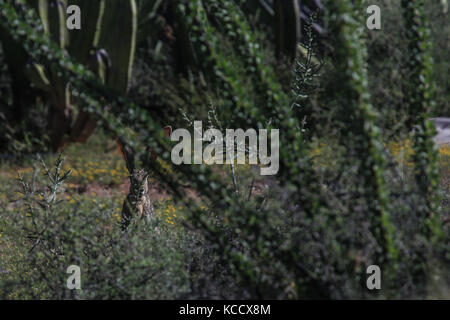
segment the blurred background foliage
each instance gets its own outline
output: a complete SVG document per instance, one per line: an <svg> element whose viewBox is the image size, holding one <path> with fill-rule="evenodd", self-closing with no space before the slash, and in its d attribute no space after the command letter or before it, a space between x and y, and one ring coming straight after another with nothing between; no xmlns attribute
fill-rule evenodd
<svg viewBox="0 0 450 320"><path fill-rule="evenodd" d="M427 118L450 115L448 72L449 27L445 1L369 1L213 0L120 0L0 1L0 155L2 159L0 211L0 298L123 299L219 298L329 299L450 298L449 252L450 158L448 147L437 148L431 140L434 132ZM259 177L257 166L173 166L170 162L170 145L160 133L163 126L190 127L189 119L202 120L212 126L226 128L280 128L280 173L273 177ZM152 222L122 232L118 226L127 173L113 142L117 136L127 138L142 160L141 165L150 172L156 215ZM82 266L82 291L66 290L66 268L73 263ZM382 268L382 291L366 290L366 267L376 263ZM65 5L81 6L82 30L66 31ZM382 14L382 30L368 30L365 25L367 5L379 4ZM148 164L143 157L150 147L160 158ZM65 163L54 154L62 149L68 156ZM41 154L44 161L36 161L36 154ZM22 176L14 180L16 168Z"/></svg>

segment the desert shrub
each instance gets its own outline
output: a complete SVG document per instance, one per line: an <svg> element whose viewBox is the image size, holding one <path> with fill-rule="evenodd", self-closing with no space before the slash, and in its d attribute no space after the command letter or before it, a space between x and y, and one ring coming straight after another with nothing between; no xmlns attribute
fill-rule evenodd
<svg viewBox="0 0 450 320"><path fill-rule="evenodd" d="M181 73L175 71L167 76L181 78L170 86L152 86L158 80L137 76L146 85L141 92L135 87L132 97L140 101L143 107L110 91L95 76L67 56L47 38L33 32L34 14L21 15L15 2L11 4L0 0L1 23L23 42L34 59L51 65L68 81L84 104L79 106L91 113L108 134L126 139L139 150L154 149L170 168L163 168L161 162L143 164L173 195L177 206L184 206L184 217L178 224L170 219L171 207L163 205L163 218L124 233L104 227L102 221L109 219L107 211L86 207L79 212L76 205L60 208L70 219L53 220L60 214L48 215L49 209L59 211L53 197L45 192L43 206L35 210L48 227L21 234L20 247L32 249L35 238L41 239L21 267L37 270L34 285L43 297L51 297L48 288L56 288L56 297L160 298L165 297L288 298L423 298L435 295L431 285L437 282L445 295L449 280L443 272L448 266L448 229L437 230L439 237L434 239L422 231L425 224L419 204L423 197L432 198L435 190L430 187L424 195L415 187L414 170L399 175L397 161L385 149L395 131L381 131L380 116L372 106L366 63L366 47L359 9L363 1L328 1L331 53L325 58L325 68L308 75L308 68L295 68L292 87L279 80L272 58L265 58L266 51L260 48L252 29L231 0L218 4L209 1L181 1L172 9L184 30L185 50L195 59L185 61ZM196 119L204 119L211 103L216 107L224 127L278 128L283 131L280 140L280 173L276 176L254 180L253 168L243 168L240 182L218 169L205 166L171 166L169 159L170 145L159 133L162 125L181 121L170 117L178 105ZM308 96L300 82L312 75L321 77L319 93L306 112L321 121L308 129L308 139L304 138L302 109L293 108L299 96ZM88 281L82 292L70 293L60 288L62 277L60 270L73 261L87 265ZM366 266L379 263L386 281L381 292L371 292L365 288ZM444 221L449 215L445 203L433 212L435 219ZM25 185L25 204L40 202ZM430 152L421 152L418 156L430 167L434 160ZM415 144L417 152L431 148L427 135L425 140ZM58 281L46 281L47 270L55 270ZM21 276L22 288L33 287L26 276ZM6 227L15 229L22 220L5 222ZM197 193L191 198L185 190L186 185ZM421 80L419 72L415 72L411 84ZM317 154L317 146L326 153L324 159ZM163 291L155 294L150 284ZM154 76L159 78L162 71L155 71ZM253 181L261 188L256 193ZM14 283L14 277L3 283ZM153 100L157 108L151 109Z"/></svg>
<svg viewBox="0 0 450 320"><path fill-rule="evenodd" d="M189 292L191 295L202 294L196 282L206 278L211 282L223 272L209 274L214 257L204 249L201 238L193 232L188 232L182 227L183 211L177 210L176 225L173 221L175 209L172 204L157 204L158 217L148 225L138 225L137 228L124 233L119 227L120 217L116 204L112 202L83 201L79 199L75 202L61 195L70 179L70 171L66 172L62 171L62 159L60 158L53 169L47 169L44 163L28 175L29 180L21 176L18 181L21 195L13 206L2 212L1 240L7 243L14 243L15 257L7 266L1 265L9 272L1 275L0 294L1 298L78 299L170 299L179 297ZM82 290L67 290L66 283L69 275L65 272L70 265L76 265L81 267ZM202 297L213 296L215 292L206 292ZM2 255L7 250L2 247Z"/></svg>

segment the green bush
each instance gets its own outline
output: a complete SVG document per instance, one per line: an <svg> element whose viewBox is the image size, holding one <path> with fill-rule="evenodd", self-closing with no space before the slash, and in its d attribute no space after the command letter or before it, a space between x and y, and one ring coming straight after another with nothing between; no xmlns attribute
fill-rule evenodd
<svg viewBox="0 0 450 320"><path fill-rule="evenodd" d="M149 224L122 232L114 225L114 211L91 203L68 204L57 200L57 192L63 181L60 172L40 187L22 182L24 197L18 216L6 210L2 226L7 241L15 245L9 249L23 255L14 255L1 282L3 295L7 297L48 298L291 298L418 298L445 297L448 291L449 235L443 223L437 237L423 232L424 220L420 204L423 198L436 196L434 188L427 189L427 195L415 187L414 170L424 162L429 170L434 160L430 151L414 155L424 161L403 167L387 149L390 142L407 138L409 128L401 122L398 129L388 124L410 116L401 110L385 118L389 111L383 104L391 76L388 69L383 67L380 88L372 76L379 63L368 69L365 63L376 60L377 40L383 46L389 39L370 40L366 57L365 29L359 10L364 1L327 1L326 26L329 30L324 68L312 67L312 59L298 60L294 73L280 74L276 59L259 42L262 38L232 0L217 4L210 1L181 1L167 8L181 37L176 39L191 59L177 59L173 46L163 45L164 58L158 55L162 46L150 40L137 53L142 72L135 72L135 83L129 99L117 95L102 84L96 76L68 57L46 37L36 33L32 27L36 20L32 13L25 15L18 9L20 1L0 1L0 23L25 45L32 59L52 66L68 82L82 103L79 107L93 114L107 134L124 138L144 154L151 147L162 160L143 164L173 197L175 205L184 208L179 222L164 224L166 218L158 217ZM169 165L170 145L160 132L163 125L182 123L179 108L194 119L207 119L212 104L223 127L277 128L281 130L280 171L276 177L257 177L252 166L243 168ZM66 267L78 263L86 276L82 291L74 292L65 290ZM369 291L365 285L367 265L379 264L386 280L380 292ZM442 202L433 214L438 223L448 220L448 203ZM410 80L403 79L402 85L420 82L421 63L411 66L418 70ZM413 151L430 150L432 144L425 138ZM407 98L394 86L394 102ZM305 114L314 119L314 126L304 127ZM306 80L317 88L309 93L302 84ZM155 209L170 211L168 203L159 203ZM151 69L156 60L168 65ZM169 86L161 79L168 69ZM397 58L407 56L401 45ZM422 48L424 56L430 53L427 48ZM304 103L307 109L293 107ZM425 113L413 119L422 121ZM413 13L423 18L424 11Z"/></svg>
<svg viewBox="0 0 450 320"><path fill-rule="evenodd" d="M197 234L186 230L182 227L183 211L177 211L177 224L167 223L167 217L162 214L149 224L139 224L134 229L123 232L120 227L120 218L115 203L107 201L102 203L90 200L79 200L74 203L63 196L66 182L70 177L70 171L62 173L62 159L58 158L54 169L49 170L42 161L42 167L35 166L35 171L29 174L30 181L20 176L21 196L13 208L5 209L1 228L2 242L14 243L15 257L9 264L0 266L10 271L0 280L0 298L5 299L17 298L62 299L171 299L182 297L188 293L192 296L204 294L199 290L197 281L208 279L213 284L224 270L219 271L216 276L208 274L213 266L214 255L207 252L202 240ZM82 290L68 290L66 284L69 274L65 272L70 265L78 265L81 269ZM174 205L159 203L156 210L172 212ZM209 297L217 293L217 288L210 286ZM221 279L224 285L230 287L233 281ZM6 250L2 248L0 254L5 254Z"/></svg>

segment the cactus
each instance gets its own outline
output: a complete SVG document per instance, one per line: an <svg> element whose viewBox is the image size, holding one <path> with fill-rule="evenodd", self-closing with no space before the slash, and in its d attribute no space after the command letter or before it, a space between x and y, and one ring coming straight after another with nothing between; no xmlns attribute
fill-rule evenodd
<svg viewBox="0 0 450 320"><path fill-rule="evenodd" d="M233 107L238 108L242 107L247 102L242 98L243 94L242 89L239 84L235 82L235 77L225 72L227 61L217 49L218 45L218 40L208 19L205 8L200 0L195 0L184 3L172 2L172 9L177 20L175 30L177 32L177 48L182 49L186 56L179 63L183 64L180 69L183 70L196 70L203 71L205 76L209 76L208 80L222 91L225 99L231 103Z"/></svg>
<svg viewBox="0 0 450 320"><path fill-rule="evenodd" d="M71 5L77 5L81 8L82 16L82 33L78 30L69 30L69 34L70 42L68 50L71 56L81 63L88 64L91 50L98 47L99 38L101 30L101 23L105 7L105 0L90 1L88 0L72 0L68 3Z"/></svg>
<svg viewBox="0 0 450 320"><path fill-rule="evenodd" d="M353 6L352 1L337 1L329 0L326 6L330 16L330 31L336 38L334 57L335 65L337 69L336 76L332 90L340 108L338 123L342 125L342 133L341 142L350 150L354 149L360 160L358 167L359 173L362 178L362 187L368 208L371 226L371 231L382 251L375 256L378 263L395 260L397 256L397 250L395 244L395 231L388 210L388 195L384 177L385 161L383 157L383 145L380 135L380 130L376 124L376 115L370 103L370 96L368 89L366 62L366 49L361 28L362 22ZM361 1L357 1L355 8L361 7Z"/></svg>
<svg viewBox="0 0 450 320"><path fill-rule="evenodd" d="M407 124L408 130L415 130L413 147L414 153L413 159L415 166L415 175L417 184L424 201L419 210L426 226L424 233L429 236L440 231L437 222L438 194L439 178L436 163L437 151L432 139L435 132L433 125L429 120L431 110L433 106L431 80L432 59L431 54L430 29L424 12L425 0L414 0L406 1L401 2L407 31L406 36L408 43L409 54L403 76L408 80L403 87L405 103L408 107L409 118Z"/></svg>
<svg viewBox="0 0 450 320"><path fill-rule="evenodd" d="M134 56L137 22L137 13L135 0L120 1L116 0L112 1L66 0L62 1L54 0L27 0L27 4L37 11L41 20L43 29L61 49L66 49L69 55L93 71L115 92L122 95L127 92ZM15 74L22 75L23 80L16 83L32 83L34 87L44 90L48 92L53 110L50 120L50 132L52 148L56 150L68 142L77 141L85 141L95 127L94 123L86 112L80 112L73 126L70 85L49 68L29 62L28 55L24 54L14 59L7 59L11 69L22 69ZM66 7L73 4L81 7L83 25L82 29L68 31L66 27ZM2 42L8 41L7 35L2 35ZM122 17L121 22L117 23L117 16ZM69 138L64 140L64 134L69 134ZM9 42L5 47L13 47ZM14 50L14 55L21 51Z"/></svg>
<svg viewBox="0 0 450 320"><path fill-rule="evenodd" d="M245 18L243 17L239 8L233 1L221 1L205 0L206 7L210 16L213 16L218 27L231 41L235 50L244 63L246 72L254 81L258 96L262 99L256 103L265 108L268 114L273 113L271 116L276 117L278 111L275 108L281 98L288 98L281 93L282 91L271 67L264 65L264 59L261 51L249 24Z"/></svg>
<svg viewBox="0 0 450 320"><path fill-rule="evenodd" d="M111 66L106 79L106 84L110 87L117 93L122 95L127 92L133 64L135 49L137 26L137 10L135 0L109 0L106 5L103 18L101 24L101 30L99 42L99 47L105 49L111 62ZM118 17L121 17L119 24Z"/></svg>
<svg viewBox="0 0 450 320"><path fill-rule="evenodd" d="M297 44L300 39L301 33L301 24L299 4L297 0L274 0L273 5L275 16L275 28L276 50L276 54L278 58L285 56L291 59L296 58Z"/></svg>

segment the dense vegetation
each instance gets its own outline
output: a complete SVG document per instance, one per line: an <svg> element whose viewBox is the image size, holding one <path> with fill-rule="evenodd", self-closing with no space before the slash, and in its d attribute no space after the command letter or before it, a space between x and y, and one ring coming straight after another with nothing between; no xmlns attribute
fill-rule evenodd
<svg viewBox="0 0 450 320"><path fill-rule="evenodd" d="M0 0L0 122L0 183L0 298L13 299L118 299L237 298L307 299L450 298L450 148L433 144L434 129L429 117L450 115L448 72L448 44L449 30L446 1L376 1L382 11L382 30L366 29L368 1L294 1L251 1L66 0L62 1ZM162 127L191 128L193 120L201 120L211 128L280 129L280 170L276 176L259 176L258 165L173 165L169 156L173 145L164 136ZM150 174L150 191L156 213L149 223L136 223L121 229L121 206L128 191L127 168L115 146L116 137L135 157L138 166ZM81 31L66 30L65 5L78 4L86 14ZM82 273L82 290L66 289L67 266L80 265ZM379 264L382 274L382 290L368 290L366 267ZM159 157L150 160L149 150Z"/></svg>

